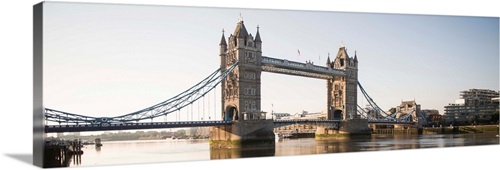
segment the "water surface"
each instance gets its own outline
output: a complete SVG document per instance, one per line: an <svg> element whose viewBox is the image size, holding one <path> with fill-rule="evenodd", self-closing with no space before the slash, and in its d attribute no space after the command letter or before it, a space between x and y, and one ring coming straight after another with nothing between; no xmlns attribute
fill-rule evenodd
<svg viewBox="0 0 500 170"><path fill-rule="evenodd" d="M430 148L485 145L500 144L499 138L494 134L439 134L437 135L376 135L361 137L347 138L336 140L316 140L313 138L291 139L277 140L275 148L233 149L210 149L208 139L194 140L187 140L183 139L177 140L168 139L164 140L145 140L123 141L103 142L103 147L97 147L90 145L83 148L84 154L82 155L79 163L75 162L69 166L85 166L148 163L189 161L195 161L217 159L228 159L246 157L282 156L318 154L351 152L370 151L382 151L407 149Z"/></svg>

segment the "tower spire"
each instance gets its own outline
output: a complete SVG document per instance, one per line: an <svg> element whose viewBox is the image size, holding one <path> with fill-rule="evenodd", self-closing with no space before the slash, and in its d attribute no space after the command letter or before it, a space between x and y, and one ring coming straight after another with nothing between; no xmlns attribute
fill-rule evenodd
<svg viewBox="0 0 500 170"><path fill-rule="evenodd" d="M235 37L239 38L243 38L248 36L248 33L246 29L243 21L242 18L240 18L236 28L233 34Z"/></svg>
<svg viewBox="0 0 500 170"><path fill-rule="evenodd" d="M224 32L225 32L223 28L222 30L222 37L219 45L222 45L227 46L227 44L225 40Z"/></svg>
<svg viewBox="0 0 500 170"><path fill-rule="evenodd" d="M327 61L326 62L326 63L328 67L331 63L330 57L330 53L328 53Z"/></svg>
<svg viewBox="0 0 500 170"><path fill-rule="evenodd" d="M357 55L357 51L355 50L354 62L358 62Z"/></svg>
<svg viewBox="0 0 500 170"><path fill-rule="evenodd" d="M259 29L259 25L257 25L257 31L256 35L255 42L261 43L262 42L260 36Z"/></svg>

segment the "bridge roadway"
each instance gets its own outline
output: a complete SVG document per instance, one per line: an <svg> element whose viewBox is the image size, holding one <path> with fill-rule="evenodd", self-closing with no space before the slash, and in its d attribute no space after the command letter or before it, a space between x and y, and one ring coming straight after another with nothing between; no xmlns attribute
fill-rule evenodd
<svg viewBox="0 0 500 170"><path fill-rule="evenodd" d="M72 132L95 131L124 130L154 129L171 128L199 127L215 126L226 125L230 125L234 122L230 121L181 121L179 122L146 122L132 123L94 124L65 125L46 125L44 129L45 133ZM337 128L339 120L274 120L275 127L285 126L295 124L337 124ZM370 124L414 124L411 122L403 122L381 121L369 121Z"/></svg>
<svg viewBox="0 0 500 170"><path fill-rule="evenodd" d="M69 125L45 125L45 133L70 132L95 131L121 130L126 130L149 129L153 129L172 128L195 127L213 126L226 125L231 125L233 121L181 121L177 122L150 122L128 123L114 123L110 124L106 123L100 124L91 124Z"/></svg>

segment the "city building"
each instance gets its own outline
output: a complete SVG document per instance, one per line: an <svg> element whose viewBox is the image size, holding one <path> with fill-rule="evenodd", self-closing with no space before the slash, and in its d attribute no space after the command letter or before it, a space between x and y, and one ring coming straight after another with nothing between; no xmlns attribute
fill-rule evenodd
<svg viewBox="0 0 500 170"><path fill-rule="evenodd" d="M422 111L421 109L421 114L425 117L428 124L429 125L437 125L441 123L443 118L443 116L439 114L439 111L434 109L423 109Z"/></svg>
<svg viewBox="0 0 500 170"><path fill-rule="evenodd" d="M276 119L282 119L283 117L287 117L292 116L288 113L272 113L275 120Z"/></svg>
<svg viewBox="0 0 500 170"><path fill-rule="evenodd" d="M383 119L385 118L383 114L379 113L381 112L375 109L369 104L368 104L363 108L362 108L359 116L361 117L359 118L370 118L379 119ZM387 111L384 112L390 114L392 114L393 113L389 110ZM394 110L395 112L395 107Z"/></svg>
<svg viewBox="0 0 500 170"><path fill-rule="evenodd" d="M287 113L274 113L275 117L275 119L288 120L295 120L299 119L304 120L326 120L327 118L327 112L326 110L324 111L314 113L310 113L306 111L304 111L301 113L296 113L292 115Z"/></svg>
<svg viewBox="0 0 500 170"><path fill-rule="evenodd" d="M412 115L408 118L412 121L415 122L419 122L419 118L416 114L421 112L421 108L419 103L418 105L414 100L412 101L402 101L400 105L396 107L396 118L399 118L404 116L408 114L410 114Z"/></svg>
<svg viewBox="0 0 500 170"><path fill-rule="evenodd" d="M486 89L470 89L467 91L460 91L460 99L456 100L455 103L451 103L445 107L444 105L445 111L444 115L446 123L461 124L466 124L487 123L491 121L492 117L499 108L499 101L498 103L499 92L497 91Z"/></svg>
<svg viewBox="0 0 500 170"><path fill-rule="evenodd" d="M432 114L434 115L429 115L428 119L427 119L430 124L439 124L441 123L443 119L443 115L437 114Z"/></svg>
<svg viewBox="0 0 500 170"><path fill-rule="evenodd" d="M311 113L303 114L304 116L300 119L316 120L326 120L327 118L327 111L321 111L323 112Z"/></svg>

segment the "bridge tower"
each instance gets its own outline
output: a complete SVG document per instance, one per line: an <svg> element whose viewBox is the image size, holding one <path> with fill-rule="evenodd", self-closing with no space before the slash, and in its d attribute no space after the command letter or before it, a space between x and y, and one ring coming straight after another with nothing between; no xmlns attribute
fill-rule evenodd
<svg viewBox="0 0 500 170"><path fill-rule="evenodd" d="M249 34L245 28L244 21L240 19L233 34L228 36L227 43L223 31L220 47L221 71L225 70L236 62L238 62L238 66L221 82L221 93L222 119L228 121L233 121L232 125L218 126L214 126L210 128L210 148L235 148L259 146L274 147L275 143L273 128L274 128L273 120L269 119L265 119L265 113L261 109L261 79L262 43L258 25L256 35Z"/></svg>
<svg viewBox="0 0 500 170"><path fill-rule="evenodd" d="M258 26L255 38L247 32L243 20L240 19L233 34L229 35L227 44L223 33L220 45L220 66L222 71L234 64L237 60L239 62L238 66L227 77L221 84L222 109L222 116L223 120L232 120L234 121L250 119L257 119L262 118L261 107L261 90L260 86L261 82L261 54L262 56L261 46L262 42L260 37L259 28Z"/></svg>
<svg viewBox="0 0 500 170"><path fill-rule="evenodd" d="M327 80L327 119L332 120L344 120L351 119L355 118L357 110L357 93L358 71L358 65L357 54L355 53L354 57L349 57L349 56L345 47L342 43L333 62L330 62L330 56L328 56L326 66L330 68L335 69L345 70L347 76L336 76L332 78Z"/></svg>

